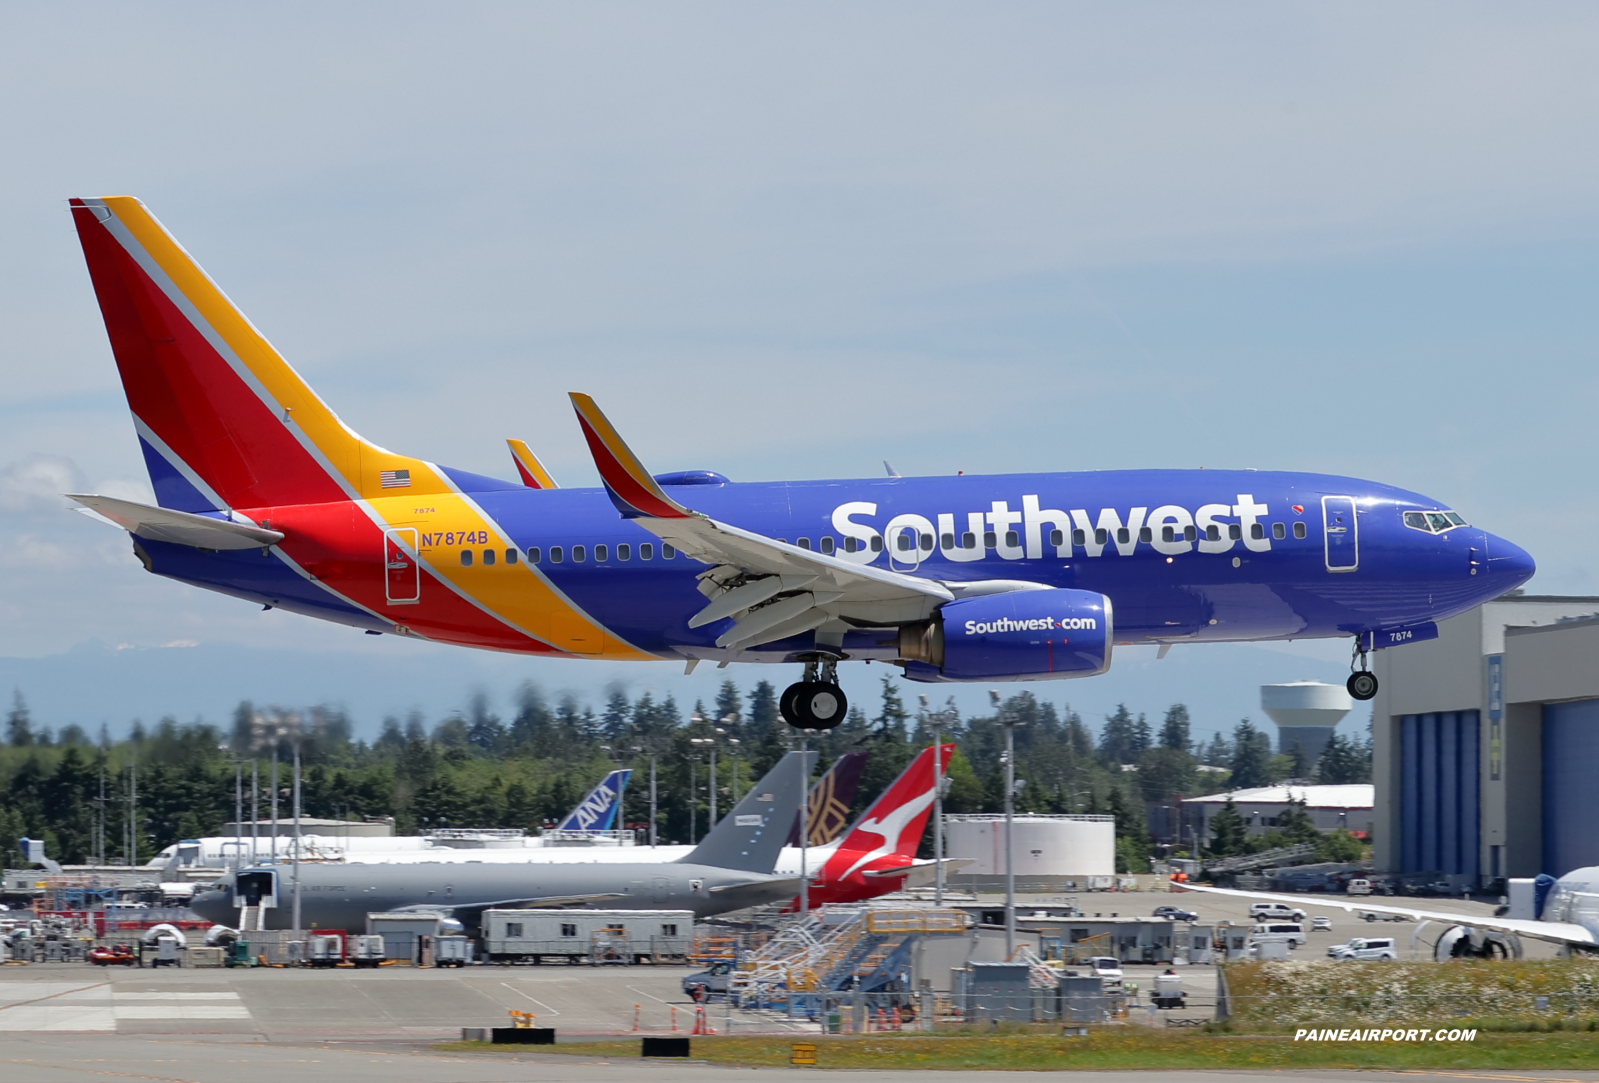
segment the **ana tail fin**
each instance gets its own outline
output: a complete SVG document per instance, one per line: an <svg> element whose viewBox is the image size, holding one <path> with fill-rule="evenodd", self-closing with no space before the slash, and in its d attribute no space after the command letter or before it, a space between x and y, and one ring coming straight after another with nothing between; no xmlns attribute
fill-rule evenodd
<svg viewBox="0 0 1599 1083"><path fill-rule="evenodd" d="M558 830L588 832L609 830L615 821L632 770L620 769L611 772L588 794L558 826Z"/></svg>

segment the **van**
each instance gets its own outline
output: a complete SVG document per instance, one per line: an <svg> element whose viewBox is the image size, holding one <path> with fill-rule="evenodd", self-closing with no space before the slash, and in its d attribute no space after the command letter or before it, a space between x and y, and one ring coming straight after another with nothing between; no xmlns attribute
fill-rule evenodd
<svg viewBox="0 0 1599 1083"><path fill-rule="evenodd" d="M1258 942L1275 939L1282 939L1288 941L1295 948L1306 943L1308 938L1303 924L1296 922L1261 922L1251 928L1251 938Z"/></svg>
<svg viewBox="0 0 1599 1083"><path fill-rule="evenodd" d="M1370 880L1366 879L1353 879L1348 882L1346 889L1347 894L1353 896L1357 895L1364 896L1370 896L1373 892L1373 888Z"/></svg>
<svg viewBox="0 0 1599 1083"><path fill-rule="evenodd" d="M1329 954L1335 961L1367 961L1380 960L1395 961L1399 956L1394 938L1355 938L1346 943L1329 948Z"/></svg>

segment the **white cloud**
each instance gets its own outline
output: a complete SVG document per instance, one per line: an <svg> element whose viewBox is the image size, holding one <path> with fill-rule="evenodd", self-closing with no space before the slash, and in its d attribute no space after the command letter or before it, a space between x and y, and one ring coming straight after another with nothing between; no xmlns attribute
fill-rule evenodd
<svg viewBox="0 0 1599 1083"><path fill-rule="evenodd" d="M35 454L22 461L0 466L0 511L16 514L26 514L72 507L72 502L64 499L62 494L82 491L82 475L75 463L63 457L45 454Z"/></svg>

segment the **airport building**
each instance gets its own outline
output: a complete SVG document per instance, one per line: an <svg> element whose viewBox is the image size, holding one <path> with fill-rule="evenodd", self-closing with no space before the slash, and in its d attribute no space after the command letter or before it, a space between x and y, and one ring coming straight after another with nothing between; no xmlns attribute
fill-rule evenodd
<svg viewBox="0 0 1599 1083"><path fill-rule="evenodd" d="M1492 888L1506 877L1532 877L1543 871L1557 875L1599 862L1599 637L1599 597L1531 596L1514 592L1440 624L1437 639L1375 652L1372 667L1381 684L1373 706L1375 806L1372 813L1375 870L1454 890Z"/></svg>
<svg viewBox="0 0 1599 1083"><path fill-rule="evenodd" d="M1187 798L1182 801L1183 839L1210 839L1213 833L1211 822L1230 799L1243 819L1249 835L1257 835L1276 828L1290 801L1301 802L1315 827L1324 832L1343 830L1365 837L1372 830L1374 789L1370 784L1319 785L1290 782L1281 784Z"/></svg>

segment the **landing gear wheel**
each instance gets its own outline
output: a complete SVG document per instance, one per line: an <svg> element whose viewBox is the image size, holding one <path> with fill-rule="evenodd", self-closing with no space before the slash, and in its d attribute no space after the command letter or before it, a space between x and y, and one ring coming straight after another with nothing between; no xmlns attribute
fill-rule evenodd
<svg viewBox="0 0 1599 1083"><path fill-rule="evenodd" d="M848 700L839 685L819 681L802 681L790 686L779 697L780 712L787 723L797 728L815 730L830 730L842 722L848 710Z"/></svg>
<svg viewBox="0 0 1599 1083"><path fill-rule="evenodd" d="M1368 701L1374 698L1378 690L1378 681L1374 674L1364 671L1351 674L1346 683L1346 688L1350 696L1357 701Z"/></svg>

